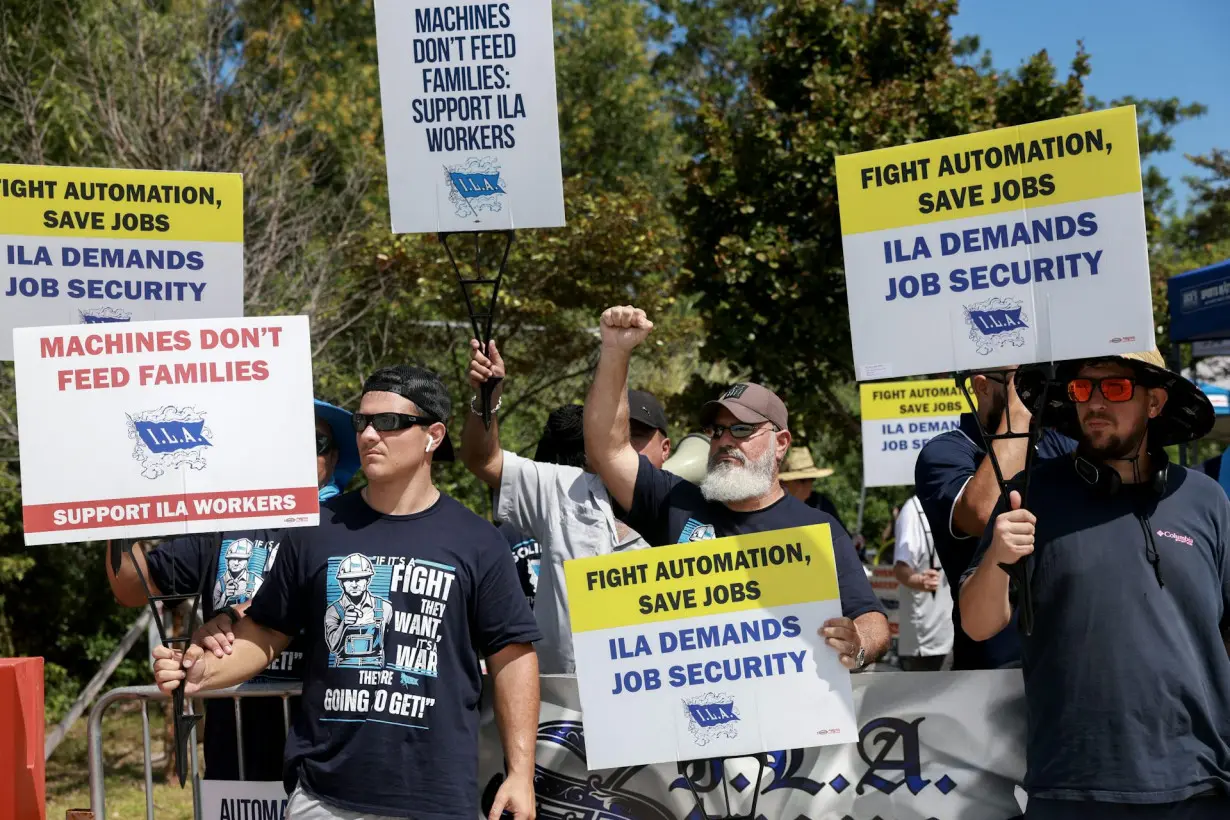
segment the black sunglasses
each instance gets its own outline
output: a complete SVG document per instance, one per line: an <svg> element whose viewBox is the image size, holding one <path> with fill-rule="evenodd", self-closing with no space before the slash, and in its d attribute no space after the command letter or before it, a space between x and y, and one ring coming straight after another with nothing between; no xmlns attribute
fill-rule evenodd
<svg viewBox="0 0 1230 820"><path fill-rule="evenodd" d="M362 433L370 425L380 432L386 432L405 429L418 425L428 426L437 422L436 418L425 416L417 416L403 413L383 412L371 414L354 413L352 417L353 427L356 433Z"/></svg>
<svg viewBox="0 0 1230 820"><path fill-rule="evenodd" d="M330 435L316 432L316 451L317 455L323 455L333 449L333 441Z"/></svg>
<svg viewBox="0 0 1230 820"><path fill-rule="evenodd" d="M732 437L736 439L745 439L750 437L762 428L762 424L744 423L736 423L728 426L720 425L713 425L707 426L702 429L703 433L712 440L720 439L725 432L729 431Z"/></svg>

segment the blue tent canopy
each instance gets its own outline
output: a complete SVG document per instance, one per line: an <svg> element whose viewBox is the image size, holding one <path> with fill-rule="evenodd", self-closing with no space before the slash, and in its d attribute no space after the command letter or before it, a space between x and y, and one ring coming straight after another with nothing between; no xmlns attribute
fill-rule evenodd
<svg viewBox="0 0 1230 820"><path fill-rule="evenodd" d="M1168 291L1170 311L1170 339L1174 342L1186 342L1198 340L1230 339L1230 259L1220 263L1181 274L1168 280Z"/></svg>

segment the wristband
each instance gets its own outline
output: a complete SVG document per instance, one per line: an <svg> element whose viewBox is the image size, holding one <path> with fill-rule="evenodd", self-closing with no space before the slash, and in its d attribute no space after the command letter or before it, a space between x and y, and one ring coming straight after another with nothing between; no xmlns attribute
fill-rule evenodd
<svg viewBox="0 0 1230 820"><path fill-rule="evenodd" d="M478 397L473 395L470 402L470 408L473 414L480 417L482 412L475 408L475 403ZM498 412L502 403L502 394L497 400L495 406L490 409L491 414L494 414Z"/></svg>
<svg viewBox="0 0 1230 820"><path fill-rule="evenodd" d="M234 606L229 605L215 611L215 617L219 615L226 615L231 622L232 627L243 617L242 614L237 611Z"/></svg>

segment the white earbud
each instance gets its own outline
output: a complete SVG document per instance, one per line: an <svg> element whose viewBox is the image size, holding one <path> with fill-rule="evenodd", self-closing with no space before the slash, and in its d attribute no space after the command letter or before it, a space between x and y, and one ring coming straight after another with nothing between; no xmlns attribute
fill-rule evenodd
<svg viewBox="0 0 1230 820"><path fill-rule="evenodd" d="M430 452L436 443L435 439L429 435L427 445L424 452Z"/></svg>

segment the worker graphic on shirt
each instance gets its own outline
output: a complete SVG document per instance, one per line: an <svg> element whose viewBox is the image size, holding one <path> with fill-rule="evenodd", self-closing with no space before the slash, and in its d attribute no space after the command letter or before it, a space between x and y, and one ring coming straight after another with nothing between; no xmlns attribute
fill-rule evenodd
<svg viewBox="0 0 1230 820"><path fill-rule="evenodd" d="M215 609L247 602L254 596L261 585L267 550L258 548L251 539L243 538L224 542L221 564L213 591L213 601Z"/></svg>
<svg viewBox="0 0 1230 820"><path fill-rule="evenodd" d="M325 609L324 637L331 654L330 667L368 669L383 669L385 665L385 634L394 612L389 600L372 593L370 587L375 571L371 561L363 554L353 553L340 562L335 577L342 589L342 594Z"/></svg>

